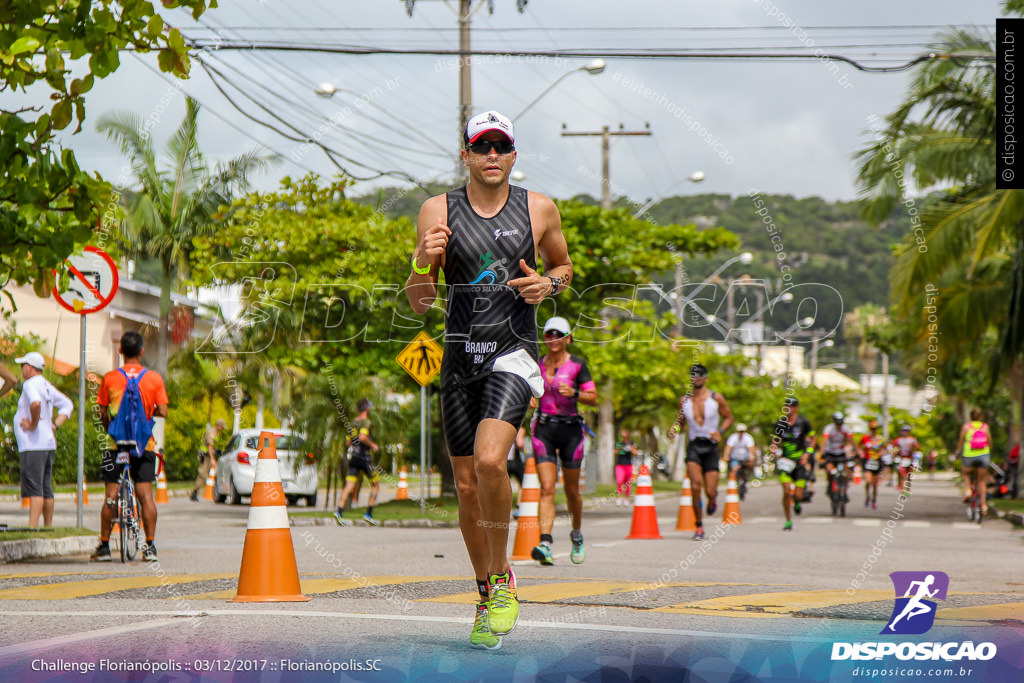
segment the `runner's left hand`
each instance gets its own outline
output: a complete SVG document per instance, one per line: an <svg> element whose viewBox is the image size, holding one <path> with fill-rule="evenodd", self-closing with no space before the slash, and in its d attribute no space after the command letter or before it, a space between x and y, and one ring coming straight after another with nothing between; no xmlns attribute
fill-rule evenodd
<svg viewBox="0 0 1024 683"><path fill-rule="evenodd" d="M528 266L524 259L520 259L520 268L527 275L509 281L508 286L517 288L520 294L528 304L537 304L553 291L553 283L548 277L542 276Z"/></svg>

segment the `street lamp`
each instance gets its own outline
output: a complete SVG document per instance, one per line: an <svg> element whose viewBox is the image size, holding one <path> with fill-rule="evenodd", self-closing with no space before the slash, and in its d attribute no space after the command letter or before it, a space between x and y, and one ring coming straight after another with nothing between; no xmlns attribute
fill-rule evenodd
<svg viewBox="0 0 1024 683"><path fill-rule="evenodd" d="M815 385L815 378L818 365L818 360L819 342L817 337L812 338L811 367L811 374L810 381L812 385ZM819 345L823 347L830 347L834 346L834 340L831 339L827 339Z"/></svg>
<svg viewBox="0 0 1024 683"><path fill-rule="evenodd" d="M789 384L791 373L791 349L792 341L788 336L799 328L802 332L814 324L815 319L809 316L800 319L784 331L780 336L784 338L786 342L786 383Z"/></svg>
<svg viewBox="0 0 1024 683"><path fill-rule="evenodd" d="M569 71L565 73L554 81L522 110L516 116L512 117L513 123L521 117L544 96L549 92L563 80L569 76L580 71L585 71L592 75L598 75L604 71L606 64L603 59L595 59L585 65Z"/></svg>
<svg viewBox="0 0 1024 683"><path fill-rule="evenodd" d="M682 335L683 321L682 311L686 304L692 301L696 294L728 267L737 262L750 265L754 256L749 252L744 252L723 263L720 267L698 286L696 290L688 297L680 296L678 291L673 291L671 295L666 295L659 287L655 288L660 297L674 306L679 327L679 334ZM724 327L718 322L716 317L703 311L700 307L696 307L697 312L718 331L725 332ZM681 288L681 282L677 282L677 289Z"/></svg>
<svg viewBox="0 0 1024 683"><path fill-rule="evenodd" d="M695 171L690 176L678 180L644 205L633 215L633 218L639 218L645 214L653 205L660 201L671 189L684 182L688 182L697 183L702 182L705 178L705 174L700 171Z"/></svg>

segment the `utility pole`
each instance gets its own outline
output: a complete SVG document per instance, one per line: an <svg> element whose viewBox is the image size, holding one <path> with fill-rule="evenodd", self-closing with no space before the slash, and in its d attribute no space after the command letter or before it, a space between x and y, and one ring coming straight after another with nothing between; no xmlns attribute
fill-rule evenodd
<svg viewBox="0 0 1024 683"><path fill-rule="evenodd" d="M615 432L614 430L613 383L610 378L603 386L599 394L598 451L596 461L591 451L585 463L588 473L584 493L596 493L596 486L599 476L602 483L612 483ZM648 136L652 134L647 123L644 131L626 131L621 123L618 131L611 131L609 125L604 125L600 131L592 132L569 132L565 130L566 126L563 122L561 135L565 137L582 136L600 136L602 155L602 182L601 207L607 210L612 208L610 173L610 140L612 136Z"/></svg>
<svg viewBox="0 0 1024 683"><path fill-rule="evenodd" d="M471 46L471 24L473 15L486 4L491 15L494 11L494 0L479 0L474 9L472 0L459 0L457 14L459 38L459 55L458 59L459 89L458 124L456 149L460 150L463 146L463 136L472 111ZM466 170L461 162L461 157L456 153L455 165L455 176L458 183L467 179ZM403 0L408 16L412 16L416 0ZM515 0L519 13L523 12L528 0Z"/></svg>
<svg viewBox="0 0 1024 683"><path fill-rule="evenodd" d="M602 209L612 209L610 174L610 140L612 136L648 136L652 134L649 128L649 124L645 124L645 131L626 131L621 123L618 131L611 131L609 126L605 125L600 131L592 132L569 132L565 130L566 126L563 122L563 129L561 135L565 137L582 136L600 136L602 147L602 184L601 205Z"/></svg>

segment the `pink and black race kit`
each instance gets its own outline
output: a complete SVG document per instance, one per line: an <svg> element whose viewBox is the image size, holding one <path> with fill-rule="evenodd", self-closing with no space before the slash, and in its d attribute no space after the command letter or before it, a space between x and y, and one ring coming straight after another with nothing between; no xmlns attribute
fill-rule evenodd
<svg viewBox="0 0 1024 683"><path fill-rule="evenodd" d="M577 356L569 355L568 360L552 371L547 367L548 355L539 360L544 383L544 393L540 400L539 408L532 422L534 451L536 464L560 462L563 469L580 469L582 465L584 436L583 421L576 408L579 392L593 391L596 387L585 361ZM573 389L573 395L563 396L558 389L560 385L568 386Z"/></svg>

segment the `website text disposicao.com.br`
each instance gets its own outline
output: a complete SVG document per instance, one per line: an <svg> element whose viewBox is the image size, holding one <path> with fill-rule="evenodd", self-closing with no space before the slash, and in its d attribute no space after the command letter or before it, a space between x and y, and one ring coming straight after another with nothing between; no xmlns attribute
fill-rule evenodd
<svg viewBox="0 0 1024 683"><path fill-rule="evenodd" d="M856 678L877 679L904 679L909 677L915 678L938 678L948 680L959 678L969 679L976 669L972 667L957 666L951 667L918 668L912 667L892 666L890 667L857 667L852 670L851 675Z"/></svg>

